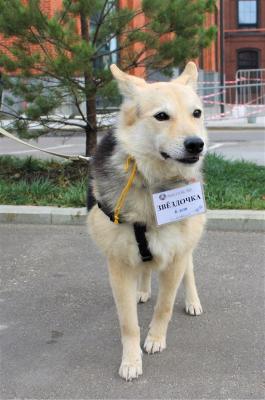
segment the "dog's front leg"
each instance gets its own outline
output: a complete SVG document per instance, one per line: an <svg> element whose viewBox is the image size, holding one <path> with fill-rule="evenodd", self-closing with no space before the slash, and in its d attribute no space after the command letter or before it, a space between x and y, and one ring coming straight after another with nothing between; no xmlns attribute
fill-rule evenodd
<svg viewBox="0 0 265 400"><path fill-rule="evenodd" d="M147 266L143 266L141 271L139 275L138 282L137 302L142 303L146 303L151 296L151 271Z"/></svg>
<svg viewBox="0 0 265 400"><path fill-rule="evenodd" d="M118 313L120 325L123 350L122 360L119 372L121 377L127 380L132 380L142 374L142 352L140 346L140 329L138 324L136 294L137 288L137 279L138 273L137 269L124 264L118 260L112 258L109 262L109 269L110 281Z"/></svg>
<svg viewBox="0 0 265 400"><path fill-rule="evenodd" d="M172 313L177 290L180 284L187 266L189 257L185 255L171 263L168 267L159 274L159 288L158 297L150 327L149 332L145 341L144 347L147 353L151 353L160 352L166 348L166 337L167 329Z"/></svg>
<svg viewBox="0 0 265 400"><path fill-rule="evenodd" d="M189 260L187 268L185 272L183 281L185 290L185 309L188 314L196 316L200 315L203 312L199 297L197 291L194 274L193 266L193 262L192 253L189 258Z"/></svg>

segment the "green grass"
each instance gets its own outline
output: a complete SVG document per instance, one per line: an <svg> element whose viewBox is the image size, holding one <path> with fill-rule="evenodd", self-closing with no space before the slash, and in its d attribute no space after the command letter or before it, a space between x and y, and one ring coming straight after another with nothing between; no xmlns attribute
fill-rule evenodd
<svg viewBox="0 0 265 400"><path fill-rule="evenodd" d="M208 208L213 209L265 209L265 167L259 166L253 163L241 161L228 161L219 156L213 155L207 155L204 166L206 187L205 188L206 200Z"/></svg>
<svg viewBox="0 0 265 400"><path fill-rule="evenodd" d="M43 206L52 205L62 207L80 207L85 206L86 202L87 182L88 168L86 164L81 162L77 162L73 163L69 162L45 161L36 159L30 157L22 159L14 157L0 157L0 204L33 205L39 205Z"/></svg>
<svg viewBox="0 0 265 400"><path fill-rule="evenodd" d="M87 176L88 166L81 162L76 163L51 161L46 161L30 158L0 157L0 204L35 205L52 205L62 207L82 207L86 205ZM219 156L207 155L204 166L205 178L205 191L207 206L211 209L265 209L265 168L248 162L228 161Z"/></svg>

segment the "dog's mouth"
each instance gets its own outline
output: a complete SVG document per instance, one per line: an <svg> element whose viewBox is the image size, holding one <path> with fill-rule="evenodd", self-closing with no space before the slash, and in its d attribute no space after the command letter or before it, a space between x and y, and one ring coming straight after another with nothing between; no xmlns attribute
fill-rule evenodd
<svg viewBox="0 0 265 400"><path fill-rule="evenodd" d="M185 157L179 159L175 158L172 158L168 153L164 152L160 152L161 156L166 160L167 159L172 159L172 160L180 162L186 164L193 164L199 161L199 155L189 155Z"/></svg>

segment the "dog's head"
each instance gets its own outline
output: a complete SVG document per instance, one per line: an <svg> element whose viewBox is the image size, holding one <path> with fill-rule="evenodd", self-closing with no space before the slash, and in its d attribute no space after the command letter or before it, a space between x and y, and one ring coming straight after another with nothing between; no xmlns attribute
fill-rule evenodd
<svg viewBox="0 0 265 400"><path fill-rule="evenodd" d="M123 73L116 65L111 65L111 71L118 83L119 89L124 98L121 108L117 129L117 135L127 152L136 159L138 167L147 178L157 168L167 177L178 175L188 178L194 177L199 169L206 147L207 134L204 127L202 103L196 92L196 85L198 76L197 67L193 62L189 62L183 72L179 77L168 82L148 83L143 79Z"/></svg>

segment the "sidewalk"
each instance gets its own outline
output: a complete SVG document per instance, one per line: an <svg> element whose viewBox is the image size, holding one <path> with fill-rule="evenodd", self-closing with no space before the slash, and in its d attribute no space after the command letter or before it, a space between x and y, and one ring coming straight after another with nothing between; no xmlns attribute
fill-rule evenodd
<svg viewBox="0 0 265 400"><path fill-rule="evenodd" d="M48 399L201 399L263 399L262 367L264 355L264 253L262 249L265 237L260 233L211 231L205 234L195 255L195 272L204 313L199 317L192 317L185 314L182 287L178 295L168 333L167 348L162 354L150 356L143 354L143 376L134 382L127 383L120 379L117 372L121 356L118 321L109 283L105 260L90 241L84 226L21 225L1 224L0 229L0 264L2 268L1 311L1 399L21 398ZM157 293L157 276L154 277L152 298L149 303L138 305L142 343L146 335Z"/></svg>

